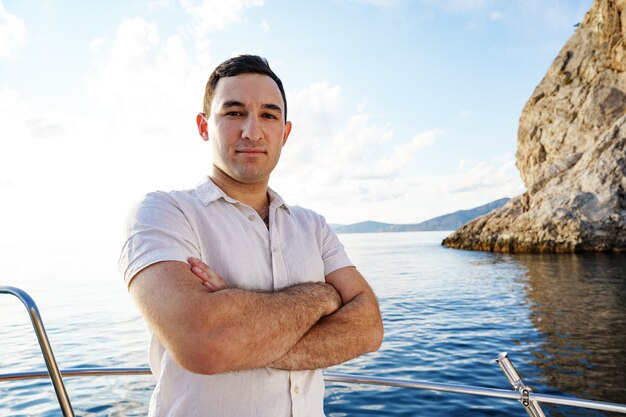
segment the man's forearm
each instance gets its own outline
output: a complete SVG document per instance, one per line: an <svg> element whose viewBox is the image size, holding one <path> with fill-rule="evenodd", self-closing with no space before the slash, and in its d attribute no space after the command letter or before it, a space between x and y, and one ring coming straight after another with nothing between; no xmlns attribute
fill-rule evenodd
<svg viewBox="0 0 626 417"><path fill-rule="evenodd" d="M233 288L211 291L201 285L188 266L178 262L163 262L147 268L139 273L131 283L130 290L152 330L177 362L186 369L196 373L210 374L249 369L266 366L288 352L319 319L335 311L341 304L341 299L333 287L324 283L311 283L301 284L273 293L263 293Z"/></svg>
<svg viewBox="0 0 626 417"><path fill-rule="evenodd" d="M297 285L272 293L261 293L238 289L227 289L211 294L227 300L223 303L229 307L221 311L227 316L219 320L224 325L214 329L212 337L218 337L221 341L221 345L232 354L221 356L231 358L230 364L224 363L225 371L251 369L264 366L287 353L320 319L335 311L340 304L340 300L332 286L322 283L306 283Z"/></svg>
<svg viewBox="0 0 626 417"><path fill-rule="evenodd" d="M383 329L375 298L370 292L358 296L331 315L323 318L314 326L283 356L268 366L276 368L290 370L317 369L332 366L346 361L362 354L377 350L382 340Z"/></svg>

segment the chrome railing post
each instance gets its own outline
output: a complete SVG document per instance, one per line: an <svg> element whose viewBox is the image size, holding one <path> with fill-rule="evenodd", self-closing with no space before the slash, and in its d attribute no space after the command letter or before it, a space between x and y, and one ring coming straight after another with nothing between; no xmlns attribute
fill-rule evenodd
<svg viewBox="0 0 626 417"><path fill-rule="evenodd" d="M47 335L42 319L35 302L26 292L18 288L7 286L0 286L0 294L10 294L20 299L25 306L27 310L37 337L46 366L62 411L65 417L74 417L74 413L58 367L50 344Z"/></svg>
<svg viewBox="0 0 626 417"><path fill-rule="evenodd" d="M519 400L524 407L530 417L545 417L545 416L538 402L531 398L532 390L530 387L526 386L510 360L507 353L503 351L495 360L499 365L508 380L516 391L520 393L521 397Z"/></svg>

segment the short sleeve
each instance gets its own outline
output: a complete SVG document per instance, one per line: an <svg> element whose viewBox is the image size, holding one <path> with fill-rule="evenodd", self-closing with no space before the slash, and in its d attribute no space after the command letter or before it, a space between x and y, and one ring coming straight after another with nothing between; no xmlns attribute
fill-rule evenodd
<svg viewBox="0 0 626 417"><path fill-rule="evenodd" d="M324 275L326 276L338 269L348 266L353 266L353 265L348 256L343 245L339 240L335 233L326 222L323 216L320 216L322 221L321 228L322 259L324 263Z"/></svg>
<svg viewBox="0 0 626 417"><path fill-rule="evenodd" d="M155 192L149 194L130 211L126 224L125 241L118 262L118 266L126 284L128 286L135 275L143 269L155 263L163 261L177 261L186 262L189 256L199 257L198 241L190 223L178 202L165 192Z"/></svg>

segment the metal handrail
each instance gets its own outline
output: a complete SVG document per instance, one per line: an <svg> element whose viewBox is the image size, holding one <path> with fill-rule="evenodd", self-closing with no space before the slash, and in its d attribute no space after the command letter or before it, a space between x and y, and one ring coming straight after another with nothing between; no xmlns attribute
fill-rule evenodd
<svg viewBox="0 0 626 417"><path fill-rule="evenodd" d="M507 357L506 353L502 353L496 359L515 390L508 390L415 380L367 376L327 372L324 372L324 379L329 382L365 384L427 390L492 397L515 400L520 402L531 416L543 414L537 403L562 405L621 413L626 414L626 405L567 397L534 393L524 384ZM38 310L32 298L24 291L14 287L0 286L0 293L11 294L19 298L27 308L45 360L48 371L40 371L0 374L0 381L18 380L51 377L64 416L75 416L63 383L62 376L71 377L107 375L151 375L150 369L145 367L123 368L114 368L96 367L59 370L55 360ZM535 404L537 408L529 409L528 404Z"/></svg>
<svg viewBox="0 0 626 417"><path fill-rule="evenodd" d="M7 286L0 286L0 294L10 294L20 299L26 308L32 323L51 380L62 411L65 417L74 417L74 413L56 361L40 314L36 304L29 294L19 288Z"/></svg>
<svg viewBox="0 0 626 417"><path fill-rule="evenodd" d="M376 385L385 386L445 392L474 395L521 401L521 395L518 391L443 383L436 383L428 381L367 376L338 373L324 372L324 379L329 382ZM621 413L626 414L626 405L567 397L532 393L531 398L541 403L548 404L562 405ZM111 367L91 367L89 368L76 368L61 370L61 374L66 377L137 375L152 375L150 369L146 367L115 368ZM44 370L27 372L0 374L0 382L30 379L46 378L50 375Z"/></svg>
<svg viewBox="0 0 626 417"><path fill-rule="evenodd" d="M508 380L515 390L521 394L521 399L520 401L530 417L545 417L545 415L539 404L535 399L531 399L530 396L533 390L525 384L508 357L507 353L503 351L495 360L498 364Z"/></svg>

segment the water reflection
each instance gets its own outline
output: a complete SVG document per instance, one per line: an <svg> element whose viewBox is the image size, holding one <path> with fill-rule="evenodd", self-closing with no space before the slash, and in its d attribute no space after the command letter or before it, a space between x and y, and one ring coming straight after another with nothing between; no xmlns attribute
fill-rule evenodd
<svg viewBox="0 0 626 417"><path fill-rule="evenodd" d="M527 290L532 323L542 334L544 339L541 351L535 352L536 361L534 365L545 372L543 376L549 386L562 392L603 401L626 403L626 331L626 256L606 254L586 254L582 255L516 255L519 262L527 268L529 277Z"/></svg>

